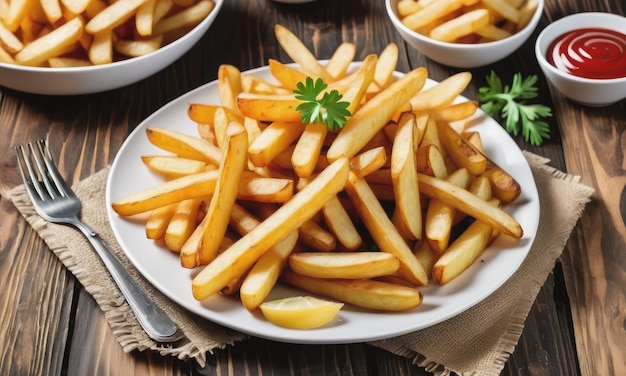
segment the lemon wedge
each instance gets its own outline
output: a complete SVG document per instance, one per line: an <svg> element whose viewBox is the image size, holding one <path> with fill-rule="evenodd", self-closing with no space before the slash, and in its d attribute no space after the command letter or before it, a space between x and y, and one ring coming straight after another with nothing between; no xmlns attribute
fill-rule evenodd
<svg viewBox="0 0 626 376"><path fill-rule="evenodd" d="M265 302L260 305L260 309L267 320L276 325L287 328L294 329L312 329L326 324L334 319L344 304L316 298L311 296L294 296Z"/></svg>

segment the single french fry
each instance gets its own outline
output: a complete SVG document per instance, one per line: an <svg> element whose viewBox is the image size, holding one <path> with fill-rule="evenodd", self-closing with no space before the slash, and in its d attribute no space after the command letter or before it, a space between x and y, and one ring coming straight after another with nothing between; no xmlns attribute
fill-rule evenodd
<svg viewBox="0 0 626 376"><path fill-rule="evenodd" d="M121 25L134 15L138 7L142 5L147 0L126 0L122 1L118 1L111 4L91 19L85 26L85 30L90 34L95 35L106 30L111 30L116 27Z"/></svg>
<svg viewBox="0 0 626 376"><path fill-rule="evenodd" d="M447 167L442 154L434 144L428 144L419 148L416 158L416 165L417 171L424 174L442 179L445 179L448 175Z"/></svg>
<svg viewBox="0 0 626 376"><path fill-rule="evenodd" d="M285 88L291 92L297 89L297 83L305 81L308 75L307 73L295 68L282 63L274 59L269 59L268 64L269 70L273 77Z"/></svg>
<svg viewBox="0 0 626 376"><path fill-rule="evenodd" d="M398 15L403 18L416 12L422 9L424 5L422 1L412 0L401 0L397 2L397 7Z"/></svg>
<svg viewBox="0 0 626 376"><path fill-rule="evenodd" d="M490 41L494 41L504 39L512 35L509 31L498 27L490 23L474 31L483 38Z"/></svg>
<svg viewBox="0 0 626 376"><path fill-rule="evenodd" d="M191 235L196 227L198 220L198 212L202 199L187 199L179 203L168 225L164 235L164 240L167 248L174 252L180 252L180 250L184 244Z"/></svg>
<svg viewBox="0 0 626 376"><path fill-rule="evenodd" d="M135 16L135 25L138 34L142 36L151 36L154 23L154 13L156 2L156 0L146 0L143 4L138 7Z"/></svg>
<svg viewBox="0 0 626 376"><path fill-rule="evenodd" d="M314 252L304 252L294 253L289 256L288 260L290 268L296 273L307 276L319 278L367 279L395 273L399 269L400 263L397 257L391 254L383 252L376 252L363 251L359 252L334 252L330 253Z"/></svg>
<svg viewBox="0 0 626 376"><path fill-rule="evenodd" d="M281 46L293 61L302 67L303 70L323 79L327 83L332 82L333 78L324 68L299 38L288 29L281 25L276 24L274 28L276 38Z"/></svg>
<svg viewBox="0 0 626 376"><path fill-rule="evenodd" d="M298 274L288 270L282 273L282 280L291 285L307 291L360 307L374 310L385 311L402 311L411 309L419 306L422 302L423 297L421 292L415 288L372 280L366 279L359 279L355 280L345 279L325 279L310 277Z"/></svg>
<svg viewBox="0 0 626 376"><path fill-rule="evenodd" d="M314 250L322 252L331 252L336 248L337 242L333 234L329 232L312 220L308 220L303 223L298 230L300 240L309 247Z"/></svg>
<svg viewBox="0 0 626 376"><path fill-rule="evenodd" d="M180 11L170 16L165 17L156 23L153 27L153 35L165 34L182 28L188 28L196 25L199 23L209 15L215 6L214 2L210 0L201 0L195 4Z"/></svg>
<svg viewBox="0 0 626 376"><path fill-rule="evenodd" d="M242 88L243 92L246 92L258 94L269 94L280 95L289 94L293 92L283 87L279 84L271 83L264 79L260 77L253 75L242 75L241 78Z"/></svg>
<svg viewBox="0 0 626 376"><path fill-rule="evenodd" d="M515 23L519 23L521 16L519 9L518 9L506 1L504 0L480 0L485 4L505 18Z"/></svg>
<svg viewBox="0 0 626 376"><path fill-rule="evenodd" d="M428 113L435 121L439 122L443 121L448 122L452 122L469 118L471 116L475 113L478 107L478 103L475 101L466 101L435 109L429 110Z"/></svg>
<svg viewBox="0 0 626 376"><path fill-rule="evenodd" d="M157 0L154 10L153 19L153 26L160 21L166 16L168 15L175 5L173 0ZM154 35L154 29L153 32Z"/></svg>
<svg viewBox="0 0 626 376"><path fill-rule="evenodd" d="M523 230L520 224L510 215L501 209L491 206L481 199L466 190L460 188L449 182L422 174L418 174L420 192L431 198L435 198L448 203L457 209L473 217L486 223L505 234L517 239L523 237Z"/></svg>
<svg viewBox="0 0 626 376"><path fill-rule="evenodd" d="M474 33L489 24L489 11L485 9L477 9L465 13L460 16L448 21L447 21L431 30L429 36L434 39L445 42L453 42L460 38Z"/></svg>
<svg viewBox="0 0 626 376"><path fill-rule="evenodd" d="M200 138L189 135L181 132L155 127L148 127L146 130L147 137L150 142L161 149L171 152L181 157L209 162L215 165L219 165L222 158L222 151L214 145Z"/></svg>
<svg viewBox="0 0 626 376"><path fill-rule="evenodd" d="M54 25L58 21L63 17L59 0L41 0L40 2L43 12L44 12L49 23ZM80 12L76 13L80 15Z"/></svg>
<svg viewBox="0 0 626 376"><path fill-rule="evenodd" d="M486 169L483 175L489 179L495 197L499 199L504 204L510 203L516 200L521 194L521 186L511 175L499 166L489 159L488 158Z"/></svg>
<svg viewBox="0 0 626 376"><path fill-rule="evenodd" d="M241 74L238 68L229 64L221 64L218 69L218 92L222 106L234 112L238 112L237 105L237 97L242 91Z"/></svg>
<svg viewBox="0 0 626 376"><path fill-rule="evenodd" d="M520 16L516 24L517 25L516 30L517 31L521 30L527 26L530 20L536 11L538 4L538 0L526 0L520 9Z"/></svg>
<svg viewBox="0 0 626 376"><path fill-rule="evenodd" d="M1 16L0 16L5 26L12 32L17 31L22 20L27 14L29 10L29 0L13 0L9 2L7 12Z"/></svg>
<svg viewBox="0 0 626 376"><path fill-rule="evenodd" d="M91 1L92 0L61 0L61 2L65 8L69 9L73 14L80 14L84 11L85 11Z"/></svg>
<svg viewBox="0 0 626 376"><path fill-rule="evenodd" d="M153 37L148 39L134 40L136 39L126 40L128 39L117 40L113 43L114 49L118 52L126 56L131 57L137 57L145 55L154 52L160 48L163 44L163 35L157 35Z"/></svg>
<svg viewBox="0 0 626 376"><path fill-rule="evenodd" d="M165 234L168 225L175 212L178 205L179 204L175 203L154 209L150 214L146 222L145 229L147 238L156 240L162 238Z"/></svg>
<svg viewBox="0 0 626 376"><path fill-rule="evenodd" d="M165 182L153 187L129 195L112 202L112 208L118 214L124 216L129 216L149 211L159 207L179 202L185 199L192 198L201 198L210 195L214 189L218 174L218 170L214 170L186 176Z"/></svg>
<svg viewBox="0 0 626 376"><path fill-rule="evenodd" d="M333 161L342 157L350 158L357 154L370 140L378 132L384 127L399 108L425 84L427 76L427 69L418 67L390 85L365 104L349 118L346 124L331 145L327 153L328 160Z"/></svg>
<svg viewBox="0 0 626 376"><path fill-rule="evenodd" d="M436 122L433 118L429 116L427 121L421 141L419 145L419 148L429 145L434 145L439 151L445 159L447 157L447 153L440 139L439 134L438 127Z"/></svg>
<svg viewBox="0 0 626 376"><path fill-rule="evenodd" d="M394 71L397 65L398 55L398 46L394 43L389 43L383 50L378 57L378 61L376 67L374 75L374 81L379 88L382 89L388 86L392 80Z"/></svg>
<svg viewBox="0 0 626 376"><path fill-rule="evenodd" d="M214 119L215 113L219 108L224 108L220 105L214 105L202 103L195 103L189 103L187 111L187 114L190 119L196 123L212 125Z"/></svg>
<svg viewBox="0 0 626 376"><path fill-rule="evenodd" d="M378 66L378 57L373 54L369 54L363 61L361 66L354 76L354 79L344 93L342 100L349 102L347 109L353 115L360 107L367 90L371 83L373 82L376 69Z"/></svg>
<svg viewBox="0 0 626 376"><path fill-rule="evenodd" d="M230 219L230 215L237 196L238 187L240 183L247 161L247 155L248 141L245 129L241 124L236 123L232 123L228 126L227 133L227 139L223 158L219 167L219 174L214 192L211 198L206 215L208 223L197 257L200 264L206 264L212 261L216 257L221 240L225 233Z"/></svg>
<svg viewBox="0 0 626 376"><path fill-rule="evenodd" d="M207 169L207 164L200 161L169 155L143 155L141 158L145 165L151 170L165 175L169 177L179 177L202 172Z"/></svg>
<svg viewBox="0 0 626 376"><path fill-rule="evenodd" d="M420 241L415 244L414 250L414 254L417 259L426 271L428 278L432 278L432 270L435 263L440 255L433 251L427 241Z"/></svg>
<svg viewBox="0 0 626 376"><path fill-rule="evenodd" d="M298 240L298 235L297 231L291 231L286 237L263 254L247 274L240 288L239 293L241 301L245 308L252 311L259 307L267 297L275 284L288 261L288 257L292 252Z"/></svg>
<svg viewBox="0 0 626 376"><path fill-rule="evenodd" d="M460 72L448 77L431 87L421 91L414 96L410 98L409 103L405 105L407 110L416 111L427 111L450 105L465 89L470 82L472 77L471 72Z"/></svg>
<svg viewBox="0 0 626 376"><path fill-rule="evenodd" d="M416 147L417 140L415 135L416 129L416 122L415 115L411 113L405 113L400 119L393 144L391 158L391 177L396 203L392 218L394 224L404 239L420 239L422 236L422 213L417 175L416 159L414 151Z"/></svg>
<svg viewBox="0 0 626 376"><path fill-rule="evenodd" d="M43 36L37 39L25 47L15 56L15 60L18 64L34 66L39 65L48 59L59 55L69 47L73 45L79 40L83 33L84 23L80 17L76 17L58 28Z"/></svg>
<svg viewBox="0 0 626 376"><path fill-rule="evenodd" d="M251 231L222 253L195 276L192 282L192 294L198 300L203 300L214 294L235 277L247 270L266 252L288 234L298 228L303 223L317 213L328 199L334 196L344 188L349 172L349 165L347 159L339 159L319 174L299 192Z"/></svg>
<svg viewBox="0 0 626 376"><path fill-rule="evenodd" d="M300 114L296 109L298 105L303 102L295 98L294 94L284 95L273 95L248 93L242 92L237 96L237 107L239 111L243 116L253 118L260 121L269 122L299 122L301 118Z"/></svg>
<svg viewBox="0 0 626 376"><path fill-rule="evenodd" d="M360 177L365 177L383 167L387 160L387 156L384 146L369 149L357 155L350 160L351 170Z"/></svg>
<svg viewBox="0 0 626 376"><path fill-rule="evenodd" d="M0 21L0 45L6 52L14 54L18 52L23 49L24 45L20 39Z"/></svg>
<svg viewBox="0 0 626 376"><path fill-rule="evenodd" d="M309 177L314 171L317 164L317 161L320 156L324 141L328 132L328 127L322 123L314 123L306 126L297 141L291 157L291 162L296 175L300 177Z"/></svg>
<svg viewBox="0 0 626 376"><path fill-rule="evenodd" d="M329 60L325 67L326 71L335 79L339 79L344 77L350 65L354 59L356 52L356 46L352 43L344 42L337 48Z"/></svg>
<svg viewBox="0 0 626 376"><path fill-rule="evenodd" d="M112 207L117 214L124 216L129 216L145 212L166 205L179 202L188 198L203 198L213 194L219 171L217 169L196 174L183 176L131 194L113 202ZM255 174L248 173L243 175L238 191L238 198L261 202L284 202L290 199L293 194L293 181L289 179L259 177Z"/></svg>
<svg viewBox="0 0 626 376"><path fill-rule="evenodd" d="M413 30L417 30L422 27L443 16L460 8L464 3L460 0L441 0L428 3L427 5L402 19L402 23L409 28Z"/></svg>
<svg viewBox="0 0 626 376"><path fill-rule="evenodd" d="M300 122L293 123L275 122L265 128L257 137L249 147L248 152L249 159L254 165L259 167L266 166L271 162L274 157L284 150L298 138L303 133L305 126Z"/></svg>
<svg viewBox="0 0 626 376"><path fill-rule="evenodd" d="M365 225L373 239L381 250L393 254L400 259L401 264L400 271L401 275L411 282L417 285L427 285L428 281L424 270L415 258L411 250L396 228L388 217L375 194L364 179L351 172L347 183L345 189Z"/></svg>
<svg viewBox="0 0 626 376"><path fill-rule="evenodd" d="M214 114L214 118L212 122L212 129L214 133L216 145L221 149L224 149L224 145L226 141L226 131L229 125L232 121L236 121L235 119L228 116L226 107L220 107L216 109Z"/></svg>
<svg viewBox="0 0 626 376"><path fill-rule="evenodd" d="M95 65L106 64L113 62L113 33L111 29L100 32L94 36L88 50L88 56L91 63Z"/></svg>
<svg viewBox="0 0 626 376"><path fill-rule="evenodd" d="M338 242L344 247L349 250L355 250L363 244L363 240L346 210L339 199L336 196L329 199L324 205L321 211L326 225L335 236Z"/></svg>
<svg viewBox="0 0 626 376"><path fill-rule="evenodd" d="M457 166L465 168L473 175L477 176L485 172L487 164L487 159L483 154L479 152L464 138L458 133L446 122L438 123L440 139L448 155Z"/></svg>

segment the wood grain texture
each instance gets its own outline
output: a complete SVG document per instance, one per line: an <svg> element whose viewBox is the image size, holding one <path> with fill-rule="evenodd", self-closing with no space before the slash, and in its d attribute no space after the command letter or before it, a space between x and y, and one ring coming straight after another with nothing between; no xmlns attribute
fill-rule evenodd
<svg viewBox="0 0 626 376"><path fill-rule="evenodd" d="M190 90L215 79L220 63L230 63L244 70L265 65L268 59L289 60L276 41L271 25L280 23L294 31L320 59L329 58L339 42L353 42L357 48L357 60L382 50L387 43L394 42L400 46L399 71L426 65L432 78L440 80L459 70L435 64L405 45L386 17L383 0L322 0L306 5L282 5L266 0L227 0L213 27L189 53L159 73L133 85L109 92L82 96L54 97L25 94L0 88L0 161L0 191L4 192L20 183L13 153L13 146L41 138L48 140L63 174L74 183L109 165L127 136L142 120L168 102ZM125 354L93 299L35 234L6 199L0 199L0 329L0 375L368 375L425 375L430 374L407 359L366 344L334 345L290 345L254 338L208 355L206 367L149 352ZM551 92L549 86L540 75L540 102L552 105L556 115L550 122L553 136L543 147L532 147L519 140L520 147L549 158L553 166L580 176L597 191L569 242L560 264L547 280L531 310L518 346L503 369L503 375L595 375L626 374L626 313L624 289L626 285L626 231L622 216L625 209L622 197L626 180L624 101L604 109L582 108ZM510 57L487 68L472 69L474 80L464 94L472 99L492 68L506 80L516 72L538 74L531 41ZM546 0L546 12L536 33L551 20L579 11L609 11L624 15L624 3L606 0Z"/></svg>
<svg viewBox="0 0 626 376"><path fill-rule="evenodd" d="M577 350L580 360L581 375L610 375L626 374L626 301L624 291L626 284L626 265L624 255L626 248L626 229L620 200L626 187L626 105L625 100L605 108L590 108L581 106L564 99L559 93L554 93L555 108L561 131L567 169L569 173L582 176L582 182L596 189L592 203L588 205L561 258L566 286L570 301ZM624 2L598 1L586 1L576 5L579 11L602 11L625 15ZM550 21L571 13L572 3L564 1L546 1L546 13Z"/></svg>

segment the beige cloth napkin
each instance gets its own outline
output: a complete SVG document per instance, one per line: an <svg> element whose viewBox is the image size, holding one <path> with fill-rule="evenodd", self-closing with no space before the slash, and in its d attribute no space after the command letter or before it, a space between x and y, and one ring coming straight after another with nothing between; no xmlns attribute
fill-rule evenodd
<svg viewBox="0 0 626 376"><path fill-rule="evenodd" d="M579 183L579 177L569 175L547 166L548 160L533 154L525 152L537 184L541 208L541 216L535 241L527 258L517 272L503 286L482 302L465 312L438 325L398 337L377 341L370 344L409 358L437 375L447 375L453 372L463 375L498 375L519 339L528 313L540 289L562 251L593 190ZM64 264L95 299L103 311L118 341L126 352L149 349L182 359L195 358L201 366L205 365L207 352L246 339L245 335L212 323L189 312L169 300L142 278L126 258L116 241L108 222L105 205L105 187L109 170L105 169L76 184L76 192L83 202L82 217L120 257L130 272L149 293L160 307L178 324L189 339L170 347L160 347L147 337L87 241L79 232L69 227L47 223L36 214L23 187L19 186L9 192L9 197L22 214Z"/></svg>

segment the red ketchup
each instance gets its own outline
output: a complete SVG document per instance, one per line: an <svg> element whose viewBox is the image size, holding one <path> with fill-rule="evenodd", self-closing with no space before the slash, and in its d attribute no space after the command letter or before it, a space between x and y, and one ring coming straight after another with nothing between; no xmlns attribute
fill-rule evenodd
<svg viewBox="0 0 626 376"><path fill-rule="evenodd" d="M557 38L550 46L548 50L548 61L558 69L576 76L594 79L610 79L626 77L626 35L613 30L598 28L582 28L565 33Z"/></svg>

